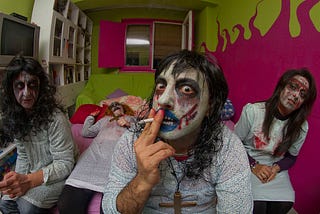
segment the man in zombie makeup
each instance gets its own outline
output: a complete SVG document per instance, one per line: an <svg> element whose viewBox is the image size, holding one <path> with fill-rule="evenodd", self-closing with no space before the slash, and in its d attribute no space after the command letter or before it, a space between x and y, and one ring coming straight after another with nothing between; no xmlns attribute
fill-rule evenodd
<svg viewBox="0 0 320 214"><path fill-rule="evenodd" d="M48 78L40 64L34 59L17 56L8 65L2 84L0 92L1 100L1 110L3 129L9 136L13 138L16 145L18 155L15 167L15 171L8 172L0 183L0 189L2 196L0 200L0 211L3 213L49 213L51 207L55 205L63 187L66 177L70 174L75 162L75 158L77 153L71 134L69 122L65 115L63 107L59 105L55 98L55 87L50 85Z"/></svg>
<svg viewBox="0 0 320 214"><path fill-rule="evenodd" d="M294 190L291 184L288 171L294 164L301 148L305 140L308 130L307 118L311 111L313 105L316 98L317 92L314 78L307 69L296 69L289 70L282 75L271 97L264 102L250 103L245 106L239 120L235 126L235 131L243 142L247 151L252 172L252 186L254 202L254 209L253 213L260 214L266 214L270 213L285 214L292 208L295 199Z"/></svg>
<svg viewBox="0 0 320 214"><path fill-rule="evenodd" d="M206 213L250 213L252 209L252 199L250 181L250 169L247 156L244 148L237 136L224 126L220 117L222 108L227 98L228 92L227 84L221 69L217 63L195 52L185 50L169 56L161 62L155 74L155 87L150 100L149 118L153 118L153 122L146 123L141 132L129 130L119 140L114 152L108 183L105 189L102 205L103 213Z"/></svg>

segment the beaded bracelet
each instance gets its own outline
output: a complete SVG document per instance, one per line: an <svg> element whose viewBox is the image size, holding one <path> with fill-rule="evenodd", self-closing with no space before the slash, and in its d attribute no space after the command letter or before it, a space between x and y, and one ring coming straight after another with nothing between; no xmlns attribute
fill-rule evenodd
<svg viewBox="0 0 320 214"><path fill-rule="evenodd" d="M256 165L260 163L259 162L255 160L251 163L250 162L250 166L251 170L255 169Z"/></svg>

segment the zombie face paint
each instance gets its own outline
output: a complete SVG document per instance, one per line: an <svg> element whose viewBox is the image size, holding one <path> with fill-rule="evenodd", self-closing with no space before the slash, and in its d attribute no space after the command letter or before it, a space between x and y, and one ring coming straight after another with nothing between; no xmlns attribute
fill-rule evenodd
<svg viewBox="0 0 320 214"><path fill-rule="evenodd" d="M300 107L303 103L305 99L307 96L309 87L309 83L306 78L298 75L292 78L287 84L280 94L280 100L278 108L281 114L285 116L289 114Z"/></svg>
<svg viewBox="0 0 320 214"><path fill-rule="evenodd" d="M116 102L112 102L109 107L109 109L113 112L114 116L120 116L124 114L124 110L122 105L120 103Z"/></svg>
<svg viewBox="0 0 320 214"><path fill-rule="evenodd" d="M38 97L40 84L39 78L35 76L31 75L26 72L22 71L19 75L13 82L13 88L15 97L18 103L27 110L30 110L36 102Z"/></svg>
<svg viewBox="0 0 320 214"><path fill-rule="evenodd" d="M204 80L203 76L198 71L191 69L184 72L175 77L172 73L173 64L171 65L167 71L163 71L156 80L156 88L153 100L153 108L157 110L157 109L161 108L165 110L165 115L160 130L160 137L170 140L173 140L196 133L200 128L202 121L208 110L209 94L207 84Z"/></svg>

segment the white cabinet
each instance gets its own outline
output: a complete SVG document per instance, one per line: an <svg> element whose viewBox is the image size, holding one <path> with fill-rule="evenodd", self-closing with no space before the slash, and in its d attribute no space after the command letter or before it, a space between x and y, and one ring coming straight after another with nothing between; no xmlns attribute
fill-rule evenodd
<svg viewBox="0 0 320 214"><path fill-rule="evenodd" d="M86 14L82 11L70 0L61 1L53 0L35 0L32 15L31 22L32 22L40 26L40 42L39 59L43 62L52 82L60 88L60 91L65 91L62 87L68 86L67 88L75 92L74 93L70 93L72 97L65 97L63 94L63 100L75 100L75 96L77 96L77 90L81 90L78 85L84 85L84 83L89 77L91 73L91 43L93 23ZM65 105L68 107L71 103L68 101Z"/></svg>
<svg viewBox="0 0 320 214"><path fill-rule="evenodd" d="M84 80L88 80L89 77L91 73L91 41L93 24L91 20L87 18L87 16L81 11L79 11L78 24L79 27L77 32L76 55L76 79Z"/></svg>
<svg viewBox="0 0 320 214"><path fill-rule="evenodd" d="M49 56L49 61L53 63L65 63L74 64L76 55L76 36L77 26L70 21L65 19L59 12L53 11L52 26L51 32L54 32L50 39Z"/></svg>

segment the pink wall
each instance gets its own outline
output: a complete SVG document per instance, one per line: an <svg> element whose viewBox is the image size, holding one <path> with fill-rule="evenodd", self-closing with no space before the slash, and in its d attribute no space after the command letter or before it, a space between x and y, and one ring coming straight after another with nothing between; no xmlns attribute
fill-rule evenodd
<svg viewBox="0 0 320 214"><path fill-rule="evenodd" d="M230 97L236 109L235 122L239 118L242 108L247 102L254 102L268 98L272 93L278 79L284 71L290 68L295 68L306 67L310 69L316 79L318 91L318 98L313 108L313 111L309 118L309 132L305 143L294 166L290 171L292 183L296 191L296 201L294 208L301 214L320 214L320 129L320 95L319 91L320 87L320 34L316 27L320 28L309 16L309 12L316 7L319 8L319 1L313 0L301 1L295 11L300 25L300 34L295 37L289 31L290 19L290 1L293 5L294 1L282 0L282 5L281 12L268 32L262 36L259 30L254 26L254 22L258 14L259 10L250 18L249 27L252 34L250 39L244 39L244 27L239 24L234 27L240 31L239 36L235 42L231 42L229 32L224 29L220 31L218 38L218 46L214 54L218 59L223 68L230 87ZM227 44L225 44L221 35L227 35Z"/></svg>

